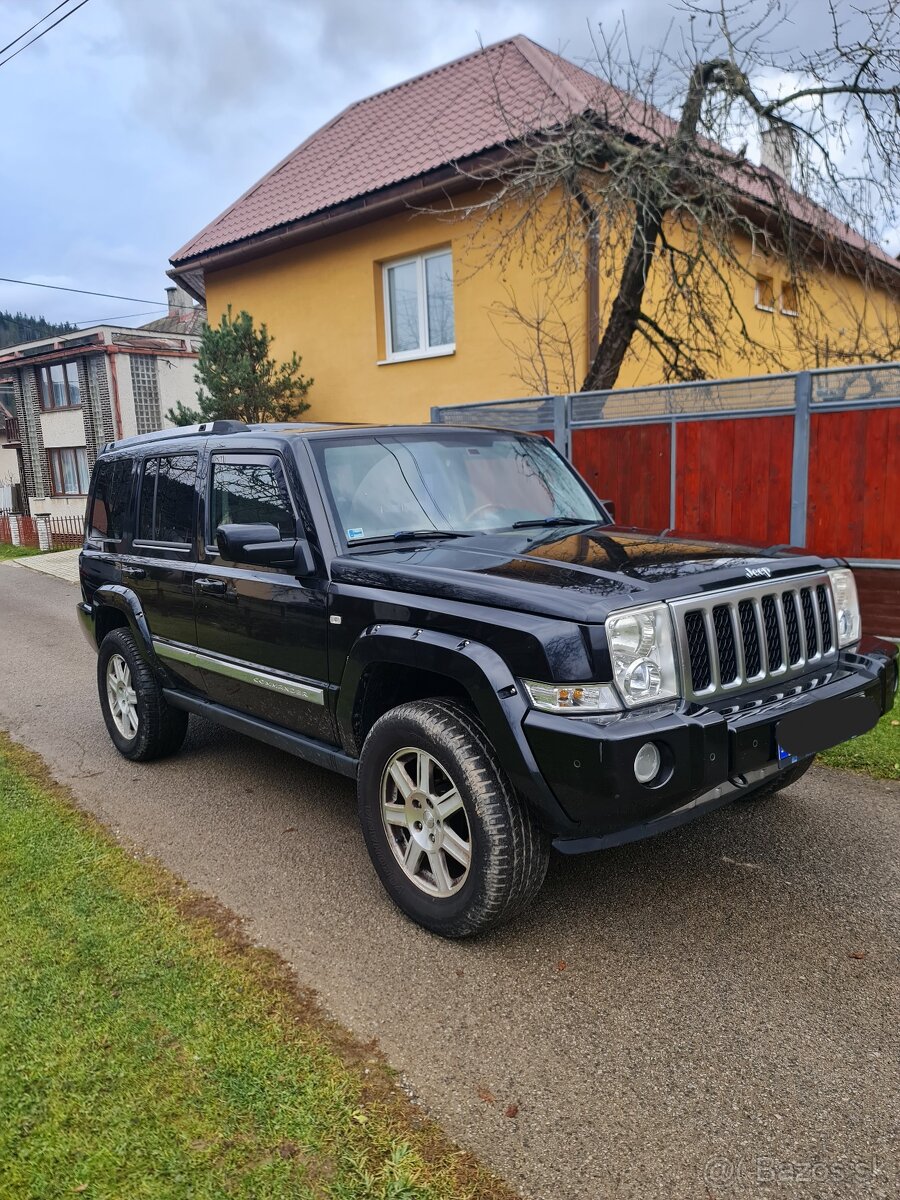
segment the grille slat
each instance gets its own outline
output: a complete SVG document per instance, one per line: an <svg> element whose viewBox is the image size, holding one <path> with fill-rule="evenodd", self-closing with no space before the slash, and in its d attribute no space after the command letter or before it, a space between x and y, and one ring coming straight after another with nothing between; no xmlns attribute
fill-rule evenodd
<svg viewBox="0 0 900 1200"><path fill-rule="evenodd" d="M698 612L688 612L685 618L685 627L687 634L689 659L691 670L693 690L699 694L711 685L711 674L708 643L702 614Z"/></svg>
<svg viewBox="0 0 900 1200"><path fill-rule="evenodd" d="M765 595L762 600L767 652L767 666L770 674L778 670L783 664L783 659L781 635L774 597L770 595Z"/></svg>
<svg viewBox="0 0 900 1200"><path fill-rule="evenodd" d="M801 660L801 652L800 635L795 602L795 593L787 590L781 597L787 636L788 661L791 666L795 665Z"/></svg>
<svg viewBox="0 0 900 1200"><path fill-rule="evenodd" d="M769 582L733 589L733 596L722 592L708 599L700 597L674 602L682 657L693 695L706 697L763 683L768 678L780 680L797 674L814 662L819 662L833 651L832 608L827 583L785 584Z"/></svg>
<svg viewBox="0 0 900 1200"><path fill-rule="evenodd" d="M738 677L736 647L730 609L730 605L720 604L713 609L713 622L715 630L717 649L719 660L719 675L721 684L730 684Z"/></svg>
<svg viewBox="0 0 900 1200"><path fill-rule="evenodd" d="M746 672L748 678L753 678L761 673L760 647L757 624L752 602L748 600L741 600L738 606Z"/></svg>
<svg viewBox="0 0 900 1200"><path fill-rule="evenodd" d="M822 632L822 639L823 653L831 650L833 645L832 640L831 619L827 593L825 585L819 584L816 589Z"/></svg>
<svg viewBox="0 0 900 1200"><path fill-rule="evenodd" d="M806 637L807 659L811 659L820 653L819 640L813 605L812 597L810 588L806 587L801 590L801 604L803 612L804 625Z"/></svg>

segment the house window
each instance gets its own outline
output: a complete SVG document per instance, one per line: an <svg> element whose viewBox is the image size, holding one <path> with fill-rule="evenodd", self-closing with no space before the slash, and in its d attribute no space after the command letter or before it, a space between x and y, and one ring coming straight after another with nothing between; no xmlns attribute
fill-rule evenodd
<svg viewBox="0 0 900 1200"><path fill-rule="evenodd" d="M39 382L41 407L45 411L76 407L82 405L77 361L65 363L56 363L38 368L37 373Z"/></svg>
<svg viewBox="0 0 900 1200"><path fill-rule="evenodd" d="M774 312L775 306L775 298L773 281L771 277L765 276L760 276L756 278L755 287L755 305L757 309L769 312Z"/></svg>
<svg viewBox="0 0 900 1200"><path fill-rule="evenodd" d="M452 259L449 249L387 264L383 267L386 341L386 359L393 361L451 353L455 347Z"/></svg>
<svg viewBox="0 0 900 1200"><path fill-rule="evenodd" d="M782 314L794 317L798 315L797 298L795 289L793 283L787 281L783 281L781 286L780 303L780 310Z"/></svg>
<svg viewBox="0 0 900 1200"><path fill-rule="evenodd" d="M90 475L85 447L51 448L48 453L51 480L51 495L56 496L71 496L88 495Z"/></svg>
<svg viewBox="0 0 900 1200"><path fill-rule="evenodd" d="M137 433L140 435L162 429L162 423L157 361L156 357L147 355L131 355L130 364Z"/></svg>

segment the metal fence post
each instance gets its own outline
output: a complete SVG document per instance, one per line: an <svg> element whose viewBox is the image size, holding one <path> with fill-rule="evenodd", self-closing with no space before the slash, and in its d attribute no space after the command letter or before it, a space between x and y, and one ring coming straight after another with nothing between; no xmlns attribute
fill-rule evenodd
<svg viewBox="0 0 900 1200"><path fill-rule="evenodd" d="M557 448L567 459L571 461L570 395L558 395L553 397L554 425L554 443Z"/></svg>
<svg viewBox="0 0 900 1200"><path fill-rule="evenodd" d="M677 426L675 417L672 417L670 428L670 461L669 465L670 475L669 502L669 530L675 529L676 524L677 496Z"/></svg>
<svg viewBox="0 0 900 1200"><path fill-rule="evenodd" d="M812 374L808 371L801 371L795 377L795 400L791 490L790 543L795 546L805 546L807 538L807 516L810 433L810 406L812 394Z"/></svg>

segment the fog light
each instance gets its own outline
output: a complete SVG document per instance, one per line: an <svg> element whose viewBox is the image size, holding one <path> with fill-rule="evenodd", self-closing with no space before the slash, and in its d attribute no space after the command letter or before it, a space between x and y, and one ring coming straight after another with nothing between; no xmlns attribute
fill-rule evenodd
<svg viewBox="0 0 900 1200"><path fill-rule="evenodd" d="M648 742L641 746L636 755L634 762L634 771L637 781L642 784L650 784L660 771L661 759L659 751L654 743Z"/></svg>

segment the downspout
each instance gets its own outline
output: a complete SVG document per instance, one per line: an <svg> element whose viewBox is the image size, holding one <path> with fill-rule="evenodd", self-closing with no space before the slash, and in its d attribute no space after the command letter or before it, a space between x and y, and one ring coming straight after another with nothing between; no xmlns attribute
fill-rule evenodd
<svg viewBox="0 0 900 1200"><path fill-rule="evenodd" d="M116 362L116 356L118 352L115 348L107 346L107 353L109 364L112 389L116 436L116 440L121 439L123 435L123 429L120 404Z"/></svg>
<svg viewBox="0 0 900 1200"><path fill-rule="evenodd" d="M599 227L596 210L581 190L575 193L577 202L587 225L585 273L586 305L586 366L584 377L588 374L600 341L599 270Z"/></svg>
<svg viewBox="0 0 900 1200"><path fill-rule="evenodd" d="M599 233L597 221L595 217L591 222L588 233L587 244L586 270L587 308L587 364L585 376L589 370L598 346L600 337L599 286Z"/></svg>

